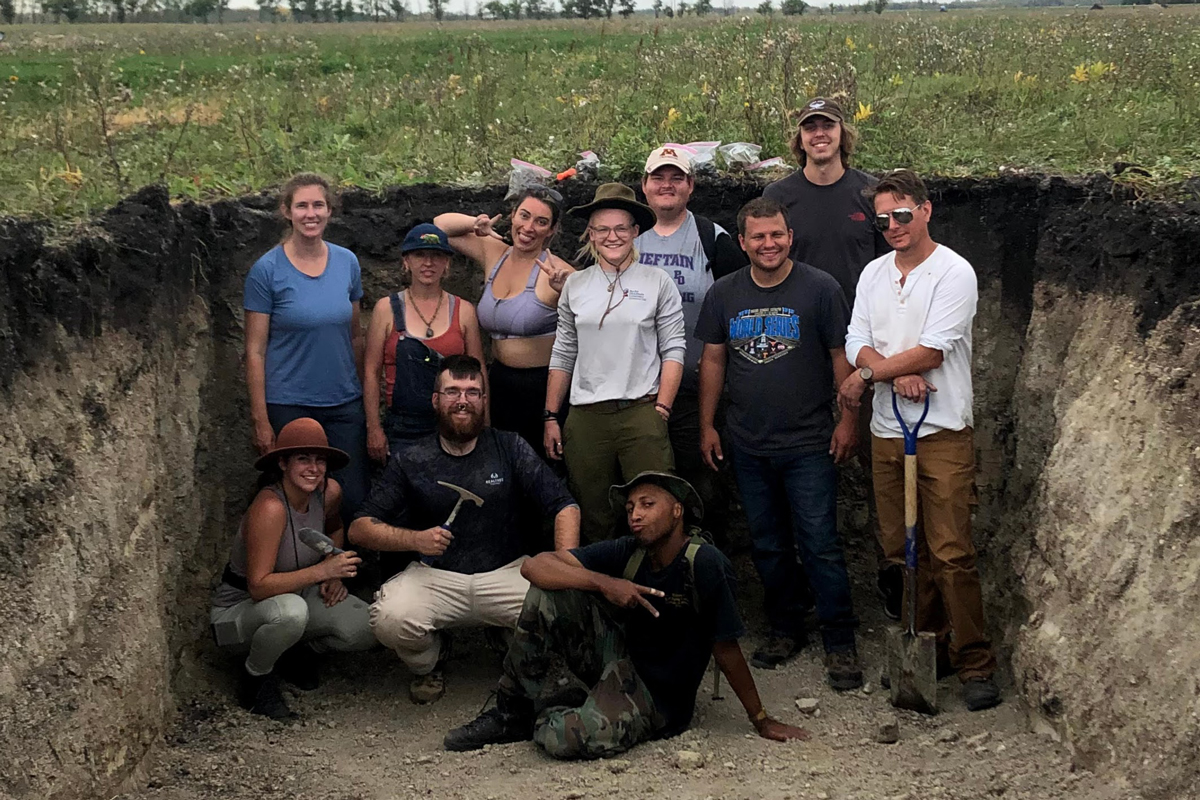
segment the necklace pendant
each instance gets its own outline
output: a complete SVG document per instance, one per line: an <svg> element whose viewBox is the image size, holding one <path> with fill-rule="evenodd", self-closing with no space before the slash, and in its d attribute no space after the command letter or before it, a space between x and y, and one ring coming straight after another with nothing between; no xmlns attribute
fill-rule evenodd
<svg viewBox="0 0 1200 800"><path fill-rule="evenodd" d="M426 338L433 338L434 336L434 332L432 328L431 327L427 327L425 334Z"/></svg>

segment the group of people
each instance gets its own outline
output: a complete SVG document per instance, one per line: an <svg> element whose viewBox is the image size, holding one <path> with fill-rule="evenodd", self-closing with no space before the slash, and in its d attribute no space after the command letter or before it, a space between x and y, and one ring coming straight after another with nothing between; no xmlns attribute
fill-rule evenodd
<svg viewBox="0 0 1200 800"><path fill-rule="evenodd" d="M445 737L449 750L531 739L555 757L598 757L686 729L709 657L724 673L760 735L781 740L808 735L767 715L748 667L776 669L806 645L808 613L815 610L829 684L841 692L863 686L853 602L836 512L837 465L855 457L870 465L885 569L880 580L889 614L900 617L894 565L904 563L904 446L893 405L916 416L929 406L917 446L920 525L916 627L938 634L940 674L958 673L967 707L978 711L1000 702L971 537L974 465L970 345L978 292L971 265L928 234L932 205L921 178L904 169L876 179L849 166L856 136L835 99L815 97L802 107L792 147L801 167L739 210L737 238L687 208L696 183L686 153L668 145L650 153L641 182L645 203L623 184L603 184L589 203L565 211L555 190L533 186L515 197L507 239L495 229L500 217L446 213L409 231L400 250L410 286L378 300L363 339L358 310L363 291L355 255L323 239L334 201L328 184L315 175L297 175L281 191L288 236L253 265L245 285L246 372L260 480L233 544L210 614L217 643L241 654L239 701L253 713L290 717L279 681L314 689L318 654L386 646L412 671L411 700L432 703L444 694L451 629L487 626L506 650L496 706ZM728 458L747 517L769 630L746 663L732 565L703 529L722 534L728 502L716 477ZM403 556L369 605L346 590L363 562L352 548ZM486 280L478 307L441 287L455 252L480 265ZM564 212L587 222L575 267L549 250ZM553 546L530 529L553 523ZM491 338L491 362L484 365L483 334ZM372 486L370 460L386 464Z"/></svg>

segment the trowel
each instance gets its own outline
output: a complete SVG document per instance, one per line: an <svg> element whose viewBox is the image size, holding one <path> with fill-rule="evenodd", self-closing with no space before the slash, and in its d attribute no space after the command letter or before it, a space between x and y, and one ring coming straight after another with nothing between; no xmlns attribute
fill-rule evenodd
<svg viewBox="0 0 1200 800"><path fill-rule="evenodd" d="M893 706L928 714L937 714L937 650L935 633L915 631L916 605L918 493L917 450L918 432L929 411L929 393L925 394L924 411L910 430L900 410L894 389L892 395L893 411L904 435L905 539L904 599L906 609L906 627L890 630L889 656L890 700Z"/></svg>

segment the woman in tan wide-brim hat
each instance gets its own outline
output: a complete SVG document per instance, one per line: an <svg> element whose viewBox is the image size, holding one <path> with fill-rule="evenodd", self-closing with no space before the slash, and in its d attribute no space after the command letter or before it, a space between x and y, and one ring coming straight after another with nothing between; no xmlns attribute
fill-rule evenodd
<svg viewBox="0 0 1200 800"><path fill-rule="evenodd" d="M246 656L239 670L239 703L250 711L277 719L292 717L278 685L281 677L301 689L317 688L316 656L321 652L367 650L375 643L366 603L348 594L341 579L354 577L361 559L350 551L327 556L306 541L313 532L326 535L334 547L341 548L346 543L339 513L342 496L341 486L326 473L346 465L350 457L344 451L330 446L322 425L312 418L299 418L282 427L271 449L254 463L261 474L255 495L233 539L229 561L213 597L210 618L218 646Z"/></svg>
<svg viewBox="0 0 1200 800"><path fill-rule="evenodd" d="M666 426L682 375L686 345L681 298L670 277L661 269L638 264L633 240L656 223L654 211L637 201L633 190L617 182L599 186L591 203L571 209L568 214L588 220L580 255L592 265L567 277L559 301L557 331L549 368L545 420L545 449L552 458L564 458L572 491L582 510L582 534L589 542L612 537L617 521L608 503L608 486L624 483L645 470L671 472L675 466ZM559 423L569 390L571 410L563 431Z"/></svg>

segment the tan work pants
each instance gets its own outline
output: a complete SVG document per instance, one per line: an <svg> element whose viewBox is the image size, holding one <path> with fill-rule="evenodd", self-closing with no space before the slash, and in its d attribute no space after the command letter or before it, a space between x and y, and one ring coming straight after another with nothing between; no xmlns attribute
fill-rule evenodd
<svg viewBox="0 0 1200 800"><path fill-rule="evenodd" d="M919 439L917 447L918 477L918 505L917 630L933 632L938 636L939 650L947 653L961 680L990 676L997 666L985 628L976 553L971 538L971 507L974 496L975 459L972 429L957 431L944 430ZM904 440L899 438L872 437L872 471L883 550L887 561L903 565L905 534L904 505Z"/></svg>
<svg viewBox="0 0 1200 800"><path fill-rule="evenodd" d="M530 584L519 573L524 556L505 566L486 573L466 574L434 568L419 562L413 563L381 587L370 609L371 626L379 643L395 651L414 675L427 675L436 667L441 653L441 638L436 631L457 627L492 626L514 629Z"/></svg>

